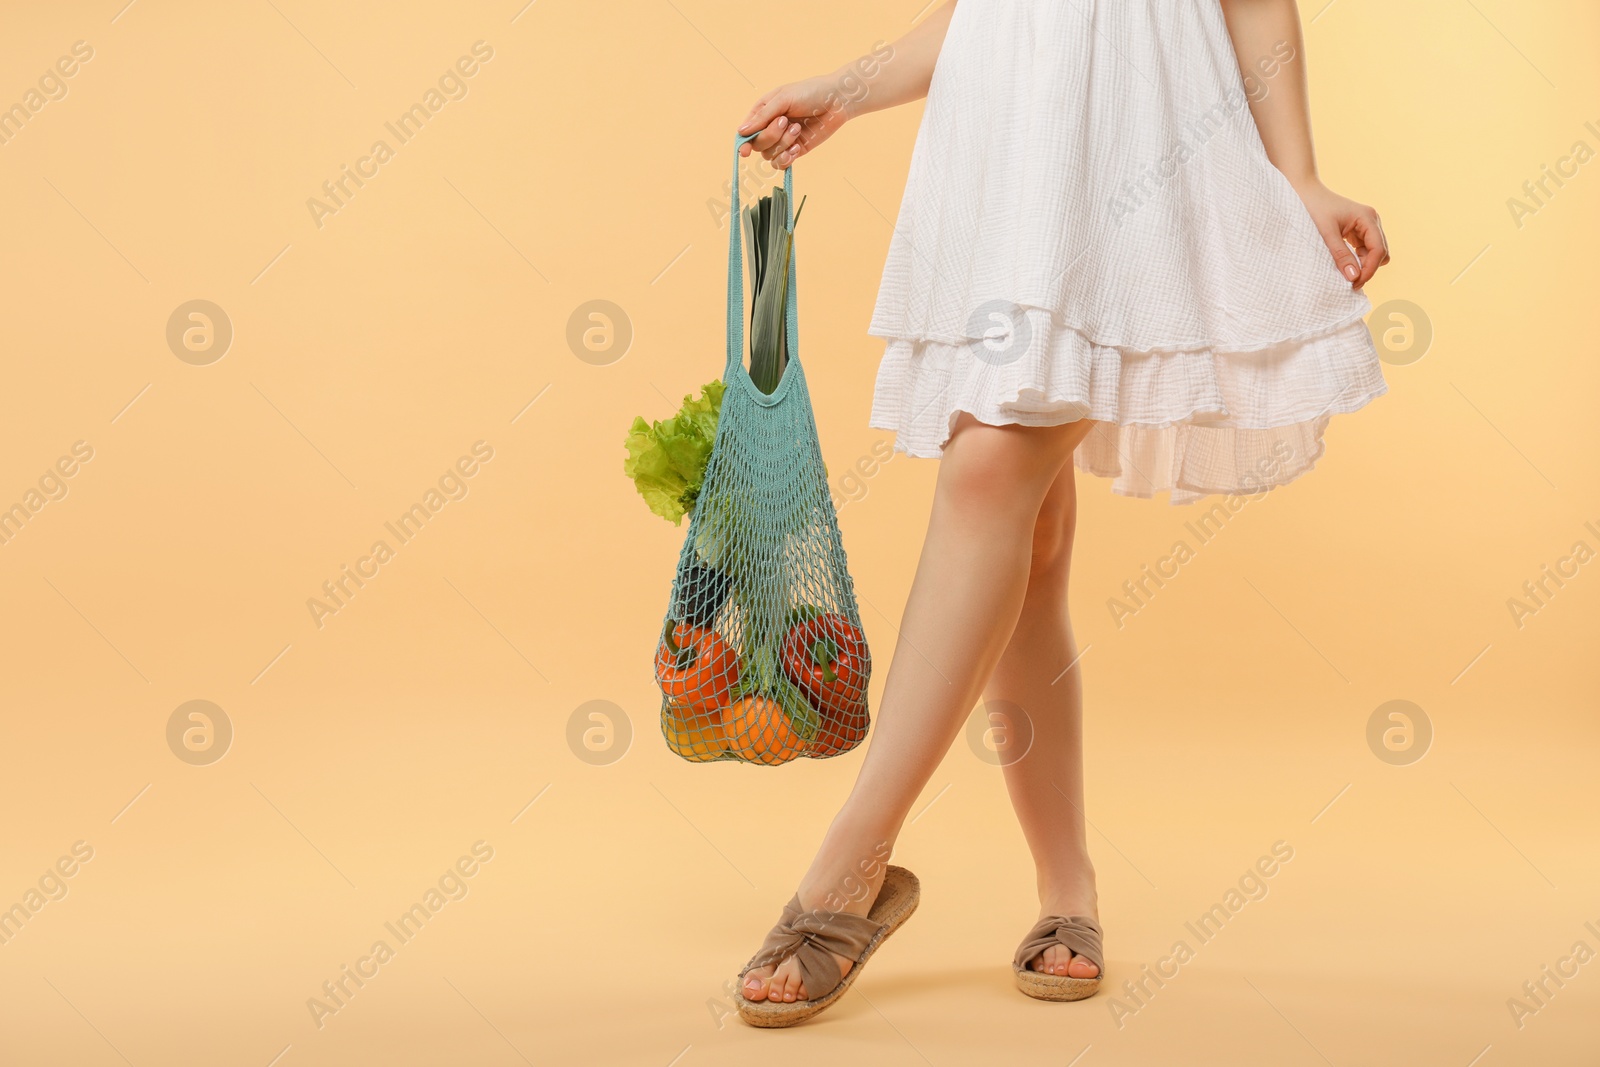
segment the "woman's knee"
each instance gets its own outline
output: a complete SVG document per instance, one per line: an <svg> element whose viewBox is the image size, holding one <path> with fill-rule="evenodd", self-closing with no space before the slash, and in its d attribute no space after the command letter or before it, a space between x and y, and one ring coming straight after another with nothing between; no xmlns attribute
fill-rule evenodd
<svg viewBox="0 0 1600 1067"><path fill-rule="evenodd" d="M1032 574L1054 576L1064 575L1070 563L1075 523L1075 499L1071 471L1062 472L1061 479L1065 481L1064 491L1059 483L1048 493L1035 521L1032 548Z"/></svg>
<svg viewBox="0 0 1600 1067"><path fill-rule="evenodd" d="M939 474L939 492L950 502L970 514L999 517L1031 515L1048 490L1061 459L1054 435L1036 432L1038 428L988 425L963 412L946 446Z"/></svg>

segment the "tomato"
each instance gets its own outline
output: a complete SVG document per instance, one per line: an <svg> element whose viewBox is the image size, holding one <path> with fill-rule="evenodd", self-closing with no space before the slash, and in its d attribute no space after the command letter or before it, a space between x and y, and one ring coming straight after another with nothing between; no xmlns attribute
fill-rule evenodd
<svg viewBox="0 0 1600 1067"><path fill-rule="evenodd" d="M668 619L654 660L657 684L670 701L700 715L715 716L728 702L730 689L737 683L739 675L738 655L714 629Z"/></svg>

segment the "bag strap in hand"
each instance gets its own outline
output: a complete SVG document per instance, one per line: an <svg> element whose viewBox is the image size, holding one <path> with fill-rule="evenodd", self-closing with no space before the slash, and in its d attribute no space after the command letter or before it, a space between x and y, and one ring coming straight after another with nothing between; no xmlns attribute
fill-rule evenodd
<svg viewBox="0 0 1600 1067"><path fill-rule="evenodd" d="M730 237L728 269L727 336L727 359L723 383L728 384L736 369L742 369L744 360L743 248L741 240L742 214L740 204L739 148L763 131L735 136L732 179L730 198ZM791 244L785 318L789 360L798 363L798 327L796 254ZM784 169L784 188L787 201L785 227L793 228L792 166Z"/></svg>

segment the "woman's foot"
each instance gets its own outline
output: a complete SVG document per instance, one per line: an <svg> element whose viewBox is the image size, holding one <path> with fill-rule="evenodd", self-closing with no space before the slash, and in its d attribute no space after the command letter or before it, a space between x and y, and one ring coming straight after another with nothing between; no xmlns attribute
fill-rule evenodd
<svg viewBox="0 0 1600 1067"><path fill-rule="evenodd" d="M810 999L810 992L805 988L796 957L791 955L777 965L754 968L747 973L740 991L745 999L751 1001L795 1002ZM854 961L830 952L839 967L841 979L850 972ZM869 900L863 907L845 909L854 914L865 915L871 904Z"/></svg>
<svg viewBox="0 0 1600 1067"><path fill-rule="evenodd" d="M1041 907L1037 918L1042 919L1048 915L1068 916L1077 915L1088 916L1098 922L1097 899L1092 868L1085 864L1086 874L1074 879L1076 884L1047 892L1041 891ZM1029 969L1040 972L1077 978L1091 979L1100 976L1100 969L1086 957L1074 953L1064 945L1058 944L1049 947L1028 962Z"/></svg>
<svg viewBox="0 0 1600 1067"><path fill-rule="evenodd" d="M1029 969L1041 972L1078 978L1090 979L1100 976L1099 968L1083 956L1074 954L1062 944L1050 947L1030 961ZM1045 914L1062 914L1058 912L1041 913L1040 919Z"/></svg>
<svg viewBox="0 0 1600 1067"><path fill-rule="evenodd" d="M846 872L822 883L807 881L797 890L803 908L867 916L883 883L886 867L879 857L888 858L888 848L885 842L872 850L873 858L858 862L853 872L847 864L841 869ZM814 992L805 988L797 958L792 954L775 965L753 968L747 972L741 984L741 992L745 999L752 1001L794 1002L810 999ZM839 967L841 981L854 965L854 960L829 952ZM827 990L815 991L820 996Z"/></svg>

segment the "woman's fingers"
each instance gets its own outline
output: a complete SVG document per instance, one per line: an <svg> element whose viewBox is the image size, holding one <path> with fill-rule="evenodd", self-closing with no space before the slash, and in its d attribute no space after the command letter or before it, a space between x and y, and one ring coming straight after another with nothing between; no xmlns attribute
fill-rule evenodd
<svg viewBox="0 0 1600 1067"><path fill-rule="evenodd" d="M1345 242L1336 222L1319 223L1318 228L1339 272L1354 285L1361 274L1361 265Z"/></svg>
<svg viewBox="0 0 1600 1067"><path fill-rule="evenodd" d="M759 151L775 168L782 169L829 137L845 118L840 107L829 102L834 99L834 88L827 78L814 78L780 86L759 99L738 129L741 136L750 137L739 147L742 158Z"/></svg>
<svg viewBox="0 0 1600 1067"><path fill-rule="evenodd" d="M781 91L781 87L765 94L757 100L737 130L738 134L746 134L750 132L771 119L776 113L762 117L764 111Z"/></svg>
<svg viewBox="0 0 1600 1067"><path fill-rule="evenodd" d="M762 153L766 159L781 169L795 156L794 147L803 135L804 125L803 121L790 121L778 141Z"/></svg>
<svg viewBox="0 0 1600 1067"><path fill-rule="evenodd" d="M789 129L790 121L786 115L780 115L765 124L759 131L743 148L749 149L743 154L748 155L752 152L758 152L767 156L773 146L780 142Z"/></svg>
<svg viewBox="0 0 1600 1067"><path fill-rule="evenodd" d="M788 121L785 116L780 116L767 123L765 128L761 129L751 139L740 146L740 153L742 157L749 157L752 153L759 152L764 154L765 150L778 140L787 127Z"/></svg>
<svg viewBox="0 0 1600 1067"><path fill-rule="evenodd" d="M814 128L810 122L801 123L801 129L797 136L786 157L780 160L780 165L786 167L792 164L799 156L808 152L829 135L828 121L822 118Z"/></svg>
<svg viewBox="0 0 1600 1067"><path fill-rule="evenodd" d="M789 148L775 158L774 163L780 170L791 165L801 156L813 151L839 128L840 120L833 115L819 113L809 118L797 120L794 124L798 129Z"/></svg>
<svg viewBox="0 0 1600 1067"><path fill-rule="evenodd" d="M1354 283L1354 288L1360 290L1389 258L1386 242L1375 215L1369 209L1353 218L1350 228L1360 251L1361 271Z"/></svg>
<svg viewBox="0 0 1600 1067"><path fill-rule="evenodd" d="M782 86L759 99L737 131L741 136L757 130L762 131L749 143L753 151L763 151L772 146L786 129L788 122L787 113L792 107L791 95L787 86Z"/></svg>

